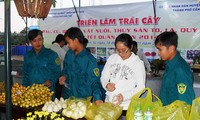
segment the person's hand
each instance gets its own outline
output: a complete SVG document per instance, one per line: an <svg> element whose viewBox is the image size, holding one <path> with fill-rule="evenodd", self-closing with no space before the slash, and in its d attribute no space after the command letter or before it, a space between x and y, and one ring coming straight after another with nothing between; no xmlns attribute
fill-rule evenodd
<svg viewBox="0 0 200 120"><path fill-rule="evenodd" d="M121 93L117 95L113 98L113 104L116 105L120 105L123 101L123 95Z"/></svg>
<svg viewBox="0 0 200 120"><path fill-rule="evenodd" d="M113 92L115 89L115 83L108 83L106 86L107 90L111 92Z"/></svg>
<svg viewBox="0 0 200 120"><path fill-rule="evenodd" d="M60 85L64 85L66 78L65 76L61 76L59 79L59 83Z"/></svg>
<svg viewBox="0 0 200 120"><path fill-rule="evenodd" d="M95 103L97 105L99 105L103 103L103 101L101 100L96 100Z"/></svg>
<svg viewBox="0 0 200 120"><path fill-rule="evenodd" d="M149 80L153 75L154 74L150 71L149 70L146 74L146 76Z"/></svg>
<svg viewBox="0 0 200 120"><path fill-rule="evenodd" d="M152 75L152 71L147 71L147 73L145 73L149 76Z"/></svg>
<svg viewBox="0 0 200 120"><path fill-rule="evenodd" d="M49 87L53 86L52 85L50 80L46 80L44 83L45 86Z"/></svg>

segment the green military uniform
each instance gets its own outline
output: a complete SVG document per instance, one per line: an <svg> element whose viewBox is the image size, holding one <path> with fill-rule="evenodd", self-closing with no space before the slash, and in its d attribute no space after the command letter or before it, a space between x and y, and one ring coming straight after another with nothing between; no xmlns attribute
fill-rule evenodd
<svg viewBox="0 0 200 120"><path fill-rule="evenodd" d="M52 85L50 88L50 89L52 92L55 88L55 84L57 81L61 73L60 59L59 58L57 54L53 51L49 49L48 49L43 46L40 52L37 55L36 53L33 49L25 54L24 58L23 69L23 85L28 86L30 86L35 83L38 84L43 84L45 81L50 80Z"/></svg>
<svg viewBox="0 0 200 120"><path fill-rule="evenodd" d="M100 76L98 66L96 60L90 52L85 49L84 49L77 55L75 55L75 52L71 50L68 51L65 56L64 63L63 74L66 75L66 82L69 88L64 87L63 96L65 99L71 96L74 96L78 98L85 98L91 96L93 96L93 99L94 101L103 99L102 98L101 87L100 80Z"/></svg>
<svg viewBox="0 0 200 120"><path fill-rule="evenodd" d="M167 105L171 103L176 100L181 100L187 102L188 104L192 104L192 100L196 97L195 96L193 88L193 74L190 67L186 61L181 57L179 52L177 52L176 56L170 61L166 61L166 66L165 71L163 77L161 89L160 93L160 97L163 103L163 105Z"/></svg>

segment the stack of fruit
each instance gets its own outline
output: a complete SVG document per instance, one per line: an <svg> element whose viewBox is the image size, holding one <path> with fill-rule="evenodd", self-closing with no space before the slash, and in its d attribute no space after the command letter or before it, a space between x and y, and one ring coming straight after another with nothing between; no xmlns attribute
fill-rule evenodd
<svg viewBox="0 0 200 120"><path fill-rule="evenodd" d="M18 84L19 83L15 83L15 85L14 83L11 90L12 102L15 106L16 104L16 103L24 92L26 91L26 87L23 86ZM5 90L3 85L2 84L1 82L0 85L0 90L1 88L0 97L0 103L5 104L5 100L6 102L5 97Z"/></svg>
<svg viewBox="0 0 200 120"><path fill-rule="evenodd" d="M51 100L53 92L50 91L48 87L43 85L44 84L34 84L31 86L26 87L18 84L19 83L14 83L11 90L12 101L13 105L22 107L26 108L30 107L34 107L39 106ZM2 89L0 93L0 102L1 104L5 104L5 88L4 90ZM1 88L4 85L0 85Z"/></svg>
<svg viewBox="0 0 200 120"><path fill-rule="evenodd" d="M5 104L5 92L1 92L3 93L0 93L0 102L1 104Z"/></svg>
<svg viewBox="0 0 200 120"><path fill-rule="evenodd" d="M5 86L4 82L0 82L0 92L5 92Z"/></svg>
<svg viewBox="0 0 200 120"><path fill-rule="evenodd" d="M53 112L57 112L61 111L61 110L66 108L66 101L61 97L59 101L56 97L54 101L50 101L46 102L42 108L42 111L51 112L49 113Z"/></svg>
<svg viewBox="0 0 200 120"><path fill-rule="evenodd" d="M65 120L65 118L61 116L61 115L54 112L51 113L43 111L33 111L35 112L31 112L27 113L27 115L26 120ZM24 120L23 118L22 120Z"/></svg>
<svg viewBox="0 0 200 120"><path fill-rule="evenodd" d="M66 107L64 110L63 108L62 115L67 117L70 118L76 119L83 118L85 116L87 108L87 105L91 102L89 101L91 98L86 99L88 100L84 99L72 98L74 97L70 98L69 97L66 101Z"/></svg>
<svg viewBox="0 0 200 120"><path fill-rule="evenodd" d="M49 88L46 86L42 84L33 84L32 86L28 86L26 91L22 94L20 98L16 103L17 106L18 104L18 106L27 108L30 107L34 107L39 106L51 100L53 92L50 92Z"/></svg>
<svg viewBox="0 0 200 120"><path fill-rule="evenodd" d="M17 105L17 103L20 98L26 90L26 87L18 84L19 83L15 83L12 87L11 91L12 95L11 94L12 98L12 101L13 105Z"/></svg>
<svg viewBox="0 0 200 120"><path fill-rule="evenodd" d="M5 86L4 82L0 82L0 102L1 104L5 104Z"/></svg>

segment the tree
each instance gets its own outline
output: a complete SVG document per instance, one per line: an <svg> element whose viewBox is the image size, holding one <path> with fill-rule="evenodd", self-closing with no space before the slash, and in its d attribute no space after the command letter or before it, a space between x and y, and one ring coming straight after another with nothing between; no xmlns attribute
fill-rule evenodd
<svg viewBox="0 0 200 120"><path fill-rule="evenodd" d="M15 33L17 32L11 33L11 45L26 45L27 40L26 35L26 28L25 28L19 33ZM4 32L0 32L0 45L4 45L6 41L5 40L5 36Z"/></svg>

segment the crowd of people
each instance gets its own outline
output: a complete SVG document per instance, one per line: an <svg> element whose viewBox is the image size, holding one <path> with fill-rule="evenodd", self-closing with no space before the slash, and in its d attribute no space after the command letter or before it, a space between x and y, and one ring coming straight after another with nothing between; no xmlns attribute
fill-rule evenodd
<svg viewBox="0 0 200 120"><path fill-rule="evenodd" d="M109 56L103 69L102 73L100 73L96 59L86 47L88 42L80 28L76 27L72 27L65 31L65 35L59 34L49 48L51 49L43 47L44 39L41 30L32 30L28 32L28 37L33 48L31 51L27 52L24 57L23 70L23 85L28 86L32 85L34 83L43 84L50 88L50 90L54 91L56 86L61 85L62 89L59 91L60 95L56 96L54 95L52 99L63 96L66 99L72 96L79 98L86 98L92 95L92 102L98 105L104 102L110 102L123 107L123 115L125 115L132 97L136 93L145 88L146 78L146 72L152 72L149 63L142 52L138 50L136 41L134 41L130 35L126 33L122 33L117 36L114 43L116 52ZM190 104L195 97L193 87L193 76L190 67L177 50L178 42L178 35L174 32L164 32L156 37L155 45L162 60L166 61L166 67L164 72L160 94L160 98L165 106L176 100L182 100ZM69 49L66 52L63 48L66 44ZM104 89L105 93L101 91Z"/></svg>

